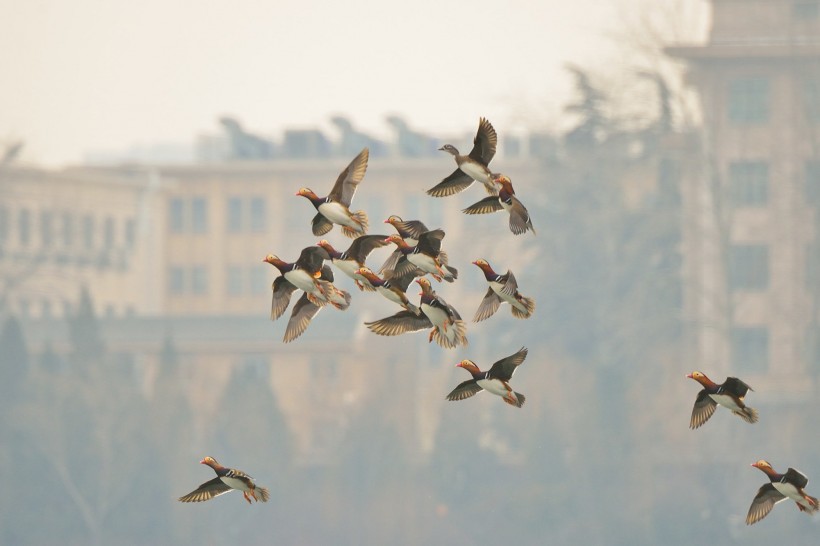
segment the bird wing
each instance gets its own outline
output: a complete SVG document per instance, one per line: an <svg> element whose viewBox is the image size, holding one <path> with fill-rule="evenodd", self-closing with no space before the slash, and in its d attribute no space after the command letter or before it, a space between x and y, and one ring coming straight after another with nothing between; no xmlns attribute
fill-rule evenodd
<svg viewBox="0 0 820 546"><path fill-rule="evenodd" d="M330 259L328 252L323 248L319 246L309 246L302 250L299 257L296 261L296 266L312 274L318 271L321 271L324 261Z"/></svg>
<svg viewBox="0 0 820 546"><path fill-rule="evenodd" d="M489 378L494 379L498 379L504 381L509 381L517 367L526 359L528 352L527 348L522 347L519 351L494 363L490 369L488 375Z"/></svg>
<svg viewBox="0 0 820 546"><path fill-rule="evenodd" d="M806 487L808 483L808 478L801 472L797 470L790 467L784 475L783 480L794 485L799 489L802 489Z"/></svg>
<svg viewBox="0 0 820 546"><path fill-rule="evenodd" d="M304 292L295 305L293 309L284 334L283 342L287 343L297 338L304 333L313 318L321 309L321 307L311 302Z"/></svg>
<svg viewBox="0 0 820 546"><path fill-rule="evenodd" d="M334 280L334 276L332 268L328 264L324 264L322 267L320 277L318 277L322 280L327 281L332 283Z"/></svg>
<svg viewBox="0 0 820 546"><path fill-rule="evenodd" d="M229 492L232 488L223 482L219 477L216 477L202 484L195 490L177 499L182 502L199 502L206 501L225 493Z"/></svg>
<svg viewBox="0 0 820 546"><path fill-rule="evenodd" d="M384 277L386 281L387 279L392 287L394 286L405 292L412 281L417 277L425 275L425 271L415 268L407 271L400 275L397 274L395 270L387 271Z"/></svg>
<svg viewBox="0 0 820 546"><path fill-rule="evenodd" d="M393 315L373 322L366 322L365 325L372 331L377 334L385 336L393 336L429 328L433 326L430 320L423 314L417 315L411 311L403 310Z"/></svg>
<svg viewBox="0 0 820 546"><path fill-rule="evenodd" d="M403 253L399 249L395 249L390 255L377 272L381 274L389 270L393 270L396 266L399 261L403 256Z"/></svg>
<svg viewBox="0 0 820 546"><path fill-rule="evenodd" d="M375 249L388 245L389 243L384 240L388 237L384 235L364 235L356 238L351 244L347 251L347 255L359 263L364 263L368 255Z"/></svg>
<svg viewBox="0 0 820 546"><path fill-rule="evenodd" d="M273 282L272 287L271 320L276 320L282 315L289 305L291 296L296 289L296 287L282 276L278 276Z"/></svg>
<svg viewBox="0 0 820 546"><path fill-rule="evenodd" d="M743 399L749 390L753 390L750 386L741 380L737 378L733 377L728 377L723 384L723 387L725 391L736 396L741 399Z"/></svg>
<svg viewBox="0 0 820 546"><path fill-rule="evenodd" d="M333 228L333 223L320 213L317 213L312 220L312 232L316 237L321 236L329 232Z"/></svg>
<svg viewBox="0 0 820 546"><path fill-rule="evenodd" d="M517 292L518 288L517 281L513 273L509 269L503 277L506 279L501 289L502 293L510 296L514 296Z"/></svg>
<svg viewBox="0 0 820 546"><path fill-rule="evenodd" d="M485 165L489 165L496 152L497 142L497 136L496 132L491 124L487 119L482 117L480 120L476 135L474 139L474 145L469 155L470 158L481 162Z"/></svg>
<svg viewBox="0 0 820 546"><path fill-rule="evenodd" d="M407 275L414 273L417 269L416 265L409 261L406 256L402 255L391 270L385 270L385 276L391 278L397 278L395 277L403 278Z"/></svg>
<svg viewBox="0 0 820 546"><path fill-rule="evenodd" d="M498 196L488 196L461 211L465 213L473 215L476 214L487 214L503 210L503 207L500 202Z"/></svg>
<svg viewBox="0 0 820 546"><path fill-rule="evenodd" d="M434 197L444 197L453 195L464 190L474 183L474 179L458 168L432 188L427 190L427 194Z"/></svg>
<svg viewBox="0 0 820 546"><path fill-rule="evenodd" d="M441 247L441 242L445 235L444 231L440 229L435 229L435 230L424 232L419 237L417 247L419 251L428 255L435 256L439 254Z"/></svg>
<svg viewBox="0 0 820 546"><path fill-rule="evenodd" d="M690 421L690 428L695 429L703 425L714 413L717 407L717 404L709 395L704 388L698 394L693 409Z"/></svg>
<svg viewBox="0 0 820 546"><path fill-rule="evenodd" d="M475 379L470 379L461 383L456 387L447 395L446 399L450 401L456 401L465 399L473 396L482 390L483 390L477 383Z"/></svg>
<svg viewBox="0 0 820 546"><path fill-rule="evenodd" d="M774 505L786 499L786 497L774 488L771 483L765 483L758 491L752 502L747 515L746 524L751 525L762 519L773 509Z"/></svg>
<svg viewBox="0 0 820 546"><path fill-rule="evenodd" d="M340 174L329 195L330 199L349 207L353 198L358 185L364 177L368 162L369 156L369 150L366 146Z"/></svg>
<svg viewBox="0 0 820 546"><path fill-rule="evenodd" d="M512 203L511 204L509 226L511 231L516 235L523 234L530 228L535 233L528 211L517 197L511 196Z"/></svg>
<svg viewBox="0 0 820 546"><path fill-rule="evenodd" d="M418 240L420 235L429 230L421 221L415 220L410 220L408 221L397 222L396 228L412 239Z"/></svg>
<svg viewBox="0 0 820 546"><path fill-rule="evenodd" d="M479 322L488 318L496 313L502 302L501 298L498 296L492 288L488 288L488 290L480 304L473 319L474 322Z"/></svg>

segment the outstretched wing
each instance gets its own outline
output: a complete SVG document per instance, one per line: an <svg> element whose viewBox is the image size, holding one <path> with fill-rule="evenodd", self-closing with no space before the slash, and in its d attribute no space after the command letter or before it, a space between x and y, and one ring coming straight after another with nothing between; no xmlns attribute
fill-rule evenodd
<svg viewBox="0 0 820 546"><path fill-rule="evenodd" d="M474 179L458 168L431 189L427 190L427 194L434 197L444 197L456 194L464 190L474 183Z"/></svg>
<svg viewBox="0 0 820 546"><path fill-rule="evenodd" d="M293 284L286 280L284 276L279 276L274 281L272 285L272 289L271 320L276 320L282 315L289 305L291 296L296 289Z"/></svg>
<svg viewBox="0 0 820 546"><path fill-rule="evenodd" d="M393 315L376 321L370 322L365 324L370 330L377 334L385 336L394 336L410 332L418 331L433 326L429 319L423 314L417 315L411 311L403 310Z"/></svg>
<svg viewBox="0 0 820 546"><path fill-rule="evenodd" d="M698 394L693 409L690 421L690 428L695 429L703 425L714 413L717 407L717 404L709 395L704 388Z"/></svg>
<svg viewBox="0 0 820 546"><path fill-rule="evenodd" d="M498 196L488 196L461 211L465 213L473 215L476 214L487 214L503 210L503 207L500 202Z"/></svg>
<svg viewBox="0 0 820 546"><path fill-rule="evenodd" d="M307 294L303 293L295 305L293 309L284 334L283 342L287 343L297 338L304 333L313 318L321 309L321 307L313 303L307 298Z"/></svg>
<svg viewBox="0 0 820 546"><path fill-rule="evenodd" d="M430 255L435 256L439 254L441 247L441 242L445 235L444 231L440 229L436 229L434 230L425 232L420 235L417 246L420 252Z"/></svg>
<svg viewBox="0 0 820 546"><path fill-rule="evenodd" d="M490 288L489 288L478 308L473 319L474 322L479 322L484 320L496 313L502 301L500 297Z"/></svg>
<svg viewBox="0 0 820 546"><path fill-rule="evenodd" d="M497 134L493 127L487 119L482 117L480 120L476 135L474 139L474 145L469 155L470 158L481 162L485 165L489 165L496 152L497 142Z"/></svg>
<svg viewBox="0 0 820 546"><path fill-rule="evenodd" d="M358 185L364 177L367 167L369 156L369 150L365 147L340 174L329 195L332 200L339 202L349 207L353 198Z"/></svg>
<svg viewBox="0 0 820 546"><path fill-rule="evenodd" d="M359 263L364 263L368 255L375 249L391 244L384 240L388 237L384 235L364 235L356 238L351 244L347 251L347 255Z"/></svg>
<svg viewBox="0 0 820 546"><path fill-rule="evenodd" d="M518 290L517 281L513 273L509 269L503 277L506 279L502 285L501 292L505 294L510 296L514 296Z"/></svg>
<svg viewBox="0 0 820 546"><path fill-rule="evenodd" d="M786 497L774 488L771 483L765 483L758 491L749 509L746 520L747 525L753 524L763 519L773 509L774 505L786 499Z"/></svg>
<svg viewBox="0 0 820 546"><path fill-rule="evenodd" d="M422 233L423 233L429 230L420 220L410 220L398 222L395 226L405 239L410 238L417 241Z"/></svg>
<svg viewBox="0 0 820 546"><path fill-rule="evenodd" d="M527 348L522 347L519 351L494 363L490 369L488 375L489 378L494 379L498 379L504 381L509 381L517 367L526 359L528 352Z"/></svg>
<svg viewBox="0 0 820 546"><path fill-rule="evenodd" d="M511 196L512 203L511 204L509 226L511 231L516 235L524 234L529 229L535 233L530 216L527 210L521 202L515 196Z"/></svg>
<svg viewBox="0 0 820 546"><path fill-rule="evenodd" d="M322 269L323 262L330 259L328 252L323 248L319 246L309 246L302 250L299 257L296 262L296 265L300 268L312 274Z"/></svg>
<svg viewBox="0 0 820 546"><path fill-rule="evenodd" d="M733 394L737 397L743 399L749 390L753 390L750 386L741 380L737 378L733 377L728 377L723 384L723 387L726 392Z"/></svg>
<svg viewBox="0 0 820 546"><path fill-rule="evenodd" d="M195 490L177 499L182 502L199 502L206 501L225 493L229 492L232 488L225 484L219 477L216 477L202 484Z"/></svg>
<svg viewBox="0 0 820 546"><path fill-rule="evenodd" d="M808 478L804 474L797 470L789 467L787 471L784 475L784 481L791 483L800 489L805 488L808 484Z"/></svg>
<svg viewBox="0 0 820 546"><path fill-rule="evenodd" d="M312 220L312 232L316 237L321 236L329 232L333 228L333 223L330 221L322 214L317 212L317 213Z"/></svg>
<svg viewBox="0 0 820 546"><path fill-rule="evenodd" d="M450 401L456 401L465 399L473 396L482 390L483 390L477 383L475 379L470 379L461 383L456 387L447 395L446 399Z"/></svg>

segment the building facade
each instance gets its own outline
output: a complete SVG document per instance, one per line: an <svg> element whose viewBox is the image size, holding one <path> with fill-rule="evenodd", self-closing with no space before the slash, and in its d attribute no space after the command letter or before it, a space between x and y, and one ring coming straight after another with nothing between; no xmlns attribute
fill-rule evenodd
<svg viewBox="0 0 820 546"><path fill-rule="evenodd" d="M669 47L668 53L687 62L689 82L699 91L704 119L701 161L687 169L683 187L685 235L684 240L686 315L694 330L700 367L745 377L753 384L757 377L788 388L790 392L811 393L815 372L819 281L817 265L818 231L817 189L820 185L820 14L820 2L801 0L712 0L712 25L707 44Z"/></svg>

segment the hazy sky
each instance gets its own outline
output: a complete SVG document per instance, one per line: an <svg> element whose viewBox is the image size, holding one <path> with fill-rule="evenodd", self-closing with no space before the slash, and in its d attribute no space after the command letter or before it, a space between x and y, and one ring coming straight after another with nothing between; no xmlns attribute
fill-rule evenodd
<svg viewBox="0 0 820 546"><path fill-rule="evenodd" d="M606 37L620 15L616 6L645 4L639 0L493 0L392 2L384 0L313 1L267 0L0 0L0 143L19 137L27 142L25 159L52 164L78 162L90 150L114 150L161 141L191 142L199 132L216 132L218 115L235 114L251 131L278 136L284 127L326 127L329 115L346 114L362 129L385 135L384 115L395 113L405 115L412 127L438 133L472 129L482 114L507 131L555 120L571 86L563 67L567 61L593 66L614 43Z"/></svg>

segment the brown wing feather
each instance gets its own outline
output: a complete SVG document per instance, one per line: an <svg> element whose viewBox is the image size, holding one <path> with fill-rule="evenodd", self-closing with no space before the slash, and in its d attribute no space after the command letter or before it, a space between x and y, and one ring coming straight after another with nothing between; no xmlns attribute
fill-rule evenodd
<svg viewBox="0 0 820 546"><path fill-rule="evenodd" d="M209 500L215 497L228 492L232 489L218 477L217 477L202 484L195 490L177 499L182 502L200 502Z"/></svg>
<svg viewBox="0 0 820 546"><path fill-rule="evenodd" d="M447 197L459 193L467 188L475 182L469 175L457 168L456 170L431 189L427 190L427 194L434 197Z"/></svg>
<svg viewBox="0 0 820 546"><path fill-rule="evenodd" d="M695 429L703 425L714 413L717 407L717 403L712 399L704 389L699 392L694 405L690 421L690 428Z"/></svg>
<svg viewBox="0 0 820 546"><path fill-rule="evenodd" d="M467 214L484 214L491 213L503 210L503 208L497 196L488 196L461 211Z"/></svg>
<svg viewBox="0 0 820 546"><path fill-rule="evenodd" d="M775 489L771 483L765 483L758 491L749 509L746 520L747 525L753 524L763 519L773 509L774 505L787 498Z"/></svg>
<svg viewBox="0 0 820 546"><path fill-rule="evenodd" d="M303 293L302 295L294 306L283 337L283 342L287 343L294 340L304 333L313 318L321 309L321 307L313 303L307 298L307 294Z"/></svg>
<svg viewBox="0 0 820 546"><path fill-rule="evenodd" d="M494 363L489 372L489 377L493 379L497 379L508 382L519 365L523 363L527 356L528 352L527 348L522 347L519 351Z"/></svg>
<svg viewBox="0 0 820 546"><path fill-rule="evenodd" d="M423 314L418 315L407 310L403 310L391 316L372 322L366 322L365 325L372 331L377 334L385 336L394 336L410 332L413 332L432 327L430 320Z"/></svg>
<svg viewBox="0 0 820 546"><path fill-rule="evenodd" d="M473 321L478 322L485 320L497 312L502 302L501 298L489 287L488 290L481 302L474 316Z"/></svg>
<svg viewBox="0 0 820 546"><path fill-rule="evenodd" d="M474 145L469 155L471 158L481 162L485 165L489 165L496 152L497 142L497 135L495 130L491 124L487 119L482 117L480 120L476 135L474 139Z"/></svg>
<svg viewBox="0 0 820 546"><path fill-rule="evenodd" d="M282 315L289 305L292 293L296 290L296 287L282 276L278 276L272 284L271 320L276 320Z"/></svg>
<svg viewBox="0 0 820 546"><path fill-rule="evenodd" d="M351 203L358 185L362 180L365 174L367 168L369 156L369 148L364 148L340 174L329 195L332 200L339 202L349 207Z"/></svg>
<svg viewBox="0 0 820 546"><path fill-rule="evenodd" d="M446 399L450 401L459 401L473 396L483 390L477 383L475 379L470 379L461 383L456 387L447 395Z"/></svg>

